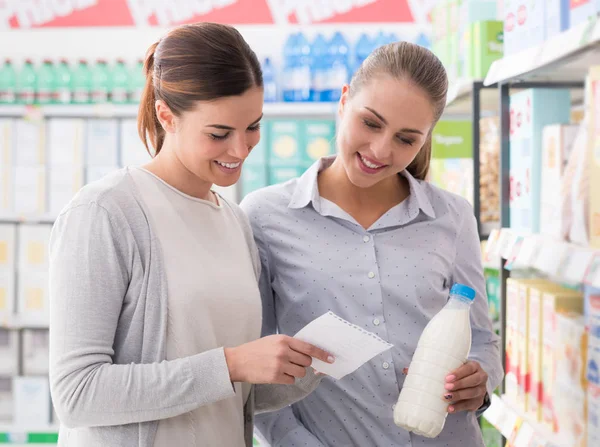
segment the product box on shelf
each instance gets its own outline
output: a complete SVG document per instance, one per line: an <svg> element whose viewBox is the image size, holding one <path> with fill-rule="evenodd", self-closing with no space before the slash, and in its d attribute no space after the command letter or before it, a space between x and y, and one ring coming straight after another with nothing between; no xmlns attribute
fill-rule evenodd
<svg viewBox="0 0 600 447"><path fill-rule="evenodd" d="M542 159L540 217L540 233L564 240L568 236L567 224L567 217L564 212L559 199L562 194L563 175L579 126L558 124L544 127L543 132Z"/></svg>
<svg viewBox="0 0 600 447"><path fill-rule="evenodd" d="M15 312L15 272L11 270L7 271L0 271L0 324L7 322L8 320L12 318Z"/></svg>
<svg viewBox="0 0 600 447"><path fill-rule="evenodd" d="M584 315L586 319L586 324L589 328L593 325L600 327L600 288L596 288L592 286L584 286Z"/></svg>
<svg viewBox="0 0 600 447"><path fill-rule="evenodd" d="M473 203L473 184L472 125L471 121L462 121L440 120L432 132L432 154L430 175L431 181L434 185L463 197Z"/></svg>
<svg viewBox="0 0 600 447"><path fill-rule="evenodd" d="M459 11L459 23L458 36L459 40L458 69L458 76L464 78L475 77L467 67L472 59L470 52L476 42L473 39L471 31L472 25L476 22L492 21L496 19L496 0L462 0ZM500 29L502 33L502 21ZM486 47L484 42L482 48Z"/></svg>
<svg viewBox="0 0 600 447"><path fill-rule="evenodd" d="M46 164L45 138L46 130L46 125L44 121L35 121L20 119L15 121L14 134L14 147L16 148L14 152L14 165L19 167L40 166Z"/></svg>
<svg viewBox="0 0 600 447"><path fill-rule="evenodd" d="M556 407L552 390L556 381L558 352L560 337L558 333L558 315L572 313L581 314L583 310L583 297L580 293L567 289L559 289L552 291L545 291L542 296L542 341L543 345L542 358L541 387L539 391L542 401L542 421L550 430L557 431L558 425Z"/></svg>
<svg viewBox="0 0 600 447"><path fill-rule="evenodd" d="M49 382L47 377L34 377L21 376L13 378L14 414L14 423L16 426L31 427L43 427L49 425L51 417L51 407Z"/></svg>
<svg viewBox="0 0 600 447"><path fill-rule="evenodd" d="M305 164L291 164L286 166L282 165L270 166L269 169L269 185L284 183L292 179L299 177L306 171L307 167Z"/></svg>
<svg viewBox="0 0 600 447"><path fill-rule="evenodd" d="M469 60L466 67L467 71L467 77L476 78L485 78L493 62L503 57L503 48L504 44L503 40L503 22L497 21L485 21L481 22L477 22L471 25L470 30L471 41L466 50L470 53Z"/></svg>
<svg viewBox="0 0 600 447"><path fill-rule="evenodd" d="M49 265L49 245L52 226L48 224L20 224L18 227L18 271L36 271L47 272Z"/></svg>
<svg viewBox="0 0 600 447"><path fill-rule="evenodd" d="M11 330L0 329L0 359L2 360L0 363L0 377L3 377L17 375L19 371L18 364L19 355L18 332Z"/></svg>
<svg viewBox="0 0 600 447"><path fill-rule="evenodd" d="M48 175L49 206L48 211L51 215L58 216L63 209L72 199L75 195L84 185L84 168L81 166L64 166L60 167L53 167L49 168Z"/></svg>
<svg viewBox="0 0 600 447"><path fill-rule="evenodd" d="M268 168L266 164L258 165L260 164L251 164L249 165L244 165L241 177L242 195L244 196L258 189L268 186L269 182L268 172Z"/></svg>
<svg viewBox="0 0 600 447"><path fill-rule="evenodd" d="M14 406L13 391L12 378L8 377L0 377L0 422L7 423L13 422L12 421L14 410Z"/></svg>
<svg viewBox="0 0 600 447"><path fill-rule="evenodd" d="M304 148L303 153L304 159L301 161L305 164L311 164L321 158L335 153L335 143L334 141L336 129L336 125L335 120L316 120L306 120L302 121L302 126L303 144Z"/></svg>
<svg viewBox="0 0 600 447"><path fill-rule="evenodd" d="M562 214L565 224L565 231L568 241L585 246L589 245L589 225L590 221L589 204L591 191L589 190L590 158L588 140L588 127L581 123L566 166L564 170L561 199Z"/></svg>
<svg viewBox="0 0 600 447"><path fill-rule="evenodd" d="M14 271L16 261L15 259L16 249L15 245L16 241L16 234L17 228L15 224L0 224L0 272L9 271Z"/></svg>
<svg viewBox="0 0 600 447"><path fill-rule="evenodd" d="M510 101L510 228L518 232L529 233L538 233L540 225L541 170L542 158L542 135L544 127L550 124L568 124L570 113L570 94L568 90L546 89L530 89L512 95Z"/></svg>
<svg viewBox="0 0 600 447"><path fill-rule="evenodd" d="M519 280L512 278L508 278L507 282L506 301L506 332L505 361L506 365L505 378L505 392L506 396L512 403L517 404L519 400L518 396L519 394L518 383L520 372L519 363L518 340L517 334L519 322Z"/></svg>
<svg viewBox="0 0 600 447"><path fill-rule="evenodd" d="M590 161L589 166L589 204L590 210L589 215L590 241L590 245L596 248L600 248L600 66L595 66L590 69L589 76L589 90L590 98L588 108L590 114L588 126L588 157Z"/></svg>
<svg viewBox="0 0 600 447"><path fill-rule="evenodd" d="M121 167L142 165L150 161L151 157L146 148L140 139L137 128L137 123L135 119L125 119L121 121L120 147Z"/></svg>
<svg viewBox="0 0 600 447"><path fill-rule="evenodd" d="M18 283L17 312L20 319L26 323L33 324L40 324L44 325L48 324L49 318L49 278L47 272L25 271L18 272Z"/></svg>
<svg viewBox="0 0 600 447"><path fill-rule="evenodd" d="M569 15L570 13L569 23L571 27L573 27L583 22L588 20L592 17L596 15L600 12L600 0L570 0L570 8Z"/></svg>
<svg viewBox="0 0 600 447"><path fill-rule="evenodd" d="M82 119L58 119L54 118L48 120L47 124L48 144L48 157L49 167L54 168L60 168L68 166L83 166L84 158L84 141L85 121Z"/></svg>
<svg viewBox="0 0 600 447"><path fill-rule="evenodd" d="M14 120L10 119L0 119L0 166L7 167L13 165L13 153L14 151L13 140Z"/></svg>
<svg viewBox="0 0 600 447"><path fill-rule="evenodd" d="M14 197L14 174L12 166L0 165L0 214L11 214L14 210L14 203L13 205Z"/></svg>
<svg viewBox="0 0 600 447"><path fill-rule="evenodd" d="M22 353L23 357L23 375L47 375L49 366L49 331L45 329L29 329L23 331Z"/></svg>
<svg viewBox="0 0 600 447"><path fill-rule="evenodd" d="M569 27L570 15L570 11L569 11L571 0L545 0L545 13L546 19L545 38L546 40L562 32L566 31Z"/></svg>
<svg viewBox="0 0 600 447"><path fill-rule="evenodd" d="M488 313L493 323L499 321L500 313L500 281L499 274L498 270L486 268L484 272L485 277L486 281L486 291L488 299Z"/></svg>
<svg viewBox="0 0 600 447"><path fill-rule="evenodd" d="M85 134L86 147L85 152L85 164L89 167L119 166L119 124L118 120L112 119L88 119Z"/></svg>
<svg viewBox="0 0 600 447"><path fill-rule="evenodd" d="M588 447L600 445L600 289L594 289L590 288L586 293L586 297L588 313L587 318L587 323L589 330L587 367L587 377L588 385L587 394L588 416L587 433L588 437L587 442Z"/></svg>
<svg viewBox="0 0 600 447"><path fill-rule="evenodd" d="M302 155L302 128L300 120L284 119L269 120L268 124L270 145L269 150L269 166L287 166L294 163L301 163L303 158Z"/></svg>
<svg viewBox="0 0 600 447"><path fill-rule="evenodd" d="M13 169L14 177L13 207L15 213L19 216L37 216L45 213L47 209L47 192L46 177L47 174L45 166L18 166Z"/></svg>
<svg viewBox="0 0 600 447"><path fill-rule="evenodd" d="M557 431L558 437L569 441L568 445L576 447L586 447L586 431L587 427L586 418L586 392L580 387L576 387L556 381L553 392L556 398L558 427L557 425ZM591 445L595 447L596 443Z"/></svg>

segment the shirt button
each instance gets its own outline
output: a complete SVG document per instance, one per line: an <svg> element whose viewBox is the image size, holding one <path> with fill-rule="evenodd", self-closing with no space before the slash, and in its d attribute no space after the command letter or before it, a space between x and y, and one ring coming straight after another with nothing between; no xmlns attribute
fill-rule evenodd
<svg viewBox="0 0 600 447"><path fill-rule="evenodd" d="M369 272L368 275L369 278L372 279L375 277L375 273L373 272Z"/></svg>
<svg viewBox="0 0 600 447"><path fill-rule="evenodd" d="M390 365L388 362L383 362L382 366L385 370L389 369Z"/></svg>
<svg viewBox="0 0 600 447"><path fill-rule="evenodd" d="M370 241L370 237L366 235L363 237L363 240L365 243Z"/></svg>
<svg viewBox="0 0 600 447"><path fill-rule="evenodd" d="M380 321L380 320L376 318L373 320L373 324L376 326L379 326L381 322Z"/></svg>

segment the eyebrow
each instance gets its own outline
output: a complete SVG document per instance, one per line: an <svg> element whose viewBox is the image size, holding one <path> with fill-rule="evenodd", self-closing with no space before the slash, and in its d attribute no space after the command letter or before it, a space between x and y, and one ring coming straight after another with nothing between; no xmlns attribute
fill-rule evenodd
<svg viewBox="0 0 600 447"><path fill-rule="evenodd" d="M372 113L385 124L387 125L388 123L386 119L380 114L371 108L365 106L365 110L366 109ZM402 132L409 133L414 133L422 135L424 133L417 129L407 128L403 128L399 130Z"/></svg>
<svg viewBox="0 0 600 447"><path fill-rule="evenodd" d="M206 126L206 127L210 127L225 130L234 130L236 129L230 126L219 124L211 124ZM263 117L263 114L261 114L260 117L250 124L248 127L250 127L257 124Z"/></svg>

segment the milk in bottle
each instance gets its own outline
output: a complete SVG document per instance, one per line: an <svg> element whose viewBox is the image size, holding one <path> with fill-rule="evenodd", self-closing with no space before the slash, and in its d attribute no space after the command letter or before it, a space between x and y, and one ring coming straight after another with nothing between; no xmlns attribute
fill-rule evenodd
<svg viewBox="0 0 600 447"><path fill-rule="evenodd" d="M396 425L421 436L432 438L437 437L443 429L447 415L448 402L442 397L448 393L445 389L445 379L448 374L466 362L471 346L470 307L475 297L475 291L470 287L460 284L455 284L450 291L450 299L444 307L426 326L420 338L406 378L394 411L394 420Z"/></svg>

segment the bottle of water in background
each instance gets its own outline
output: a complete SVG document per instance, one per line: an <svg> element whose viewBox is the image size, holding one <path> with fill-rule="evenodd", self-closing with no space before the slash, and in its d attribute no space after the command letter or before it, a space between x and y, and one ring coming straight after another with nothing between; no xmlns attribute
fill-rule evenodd
<svg viewBox="0 0 600 447"><path fill-rule="evenodd" d="M55 70L55 80L53 96L54 102L60 104L69 104L72 100L72 75L67 59L61 59Z"/></svg>
<svg viewBox="0 0 600 447"><path fill-rule="evenodd" d="M43 61L43 63L38 72L37 81L37 99L39 104L48 104L53 102L53 94L55 87L55 83L56 79L54 66L51 60L47 59Z"/></svg>
<svg viewBox="0 0 600 447"><path fill-rule="evenodd" d="M104 103L108 102L108 97L110 89L110 72L106 61L102 59L99 59L92 70L91 80L91 99L93 103Z"/></svg>
<svg viewBox="0 0 600 447"><path fill-rule="evenodd" d="M373 48L374 50L380 47L389 43L389 36L388 36L382 31L381 31L375 36L374 41Z"/></svg>
<svg viewBox="0 0 600 447"><path fill-rule="evenodd" d="M312 62L311 65L311 86L310 93L311 101L316 102L324 101L324 96L327 85L327 79L329 64L328 44L324 36L319 33L313 42L311 49Z"/></svg>
<svg viewBox="0 0 600 447"><path fill-rule="evenodd" d="M16 72L10 59L6 59L0 69L0 104L12 104L16 103L17 79Z"/></svg>
<svg viewBox="0 0 600 447"><path fill-rule="evenodd" d="M283 69L282 88L283 100L286 102L294 101L294 94L295 80L297 61L296 50L297 34L294 33L289 35L288 39L287 39L283 49L283 62L284 66Z"/></svg>
<svg viewBox="0 0 600 447"><path fill-rule="evenodd" d="M91 84L91 73L87 61L84 59L80 59L77 66L73 72L72 77L72 90L73 94L72 101L77 104L86 104L90 102Z"/></svg>
<svg viewBox="0 0 600 447"><path fill-rule="evenodd" d="M415 43L418 45L431 50L431 42L427 36L425 34L421 33L417 38Z"/></svg>
<svg viewBox="0 0 600 447"><path fill-rule="evenodd" d="M301 102L310 100L311 74L311 47L310 43L304 34L302 32L298 34L297 43L297 50L298 64L296 68L296 76L297 76L295 88L295 101Z"/></svg>
<svg viewBox="0 0 600 447"><path fill-rule="evenodd" d="M266 57L264 60L262 68L263 73L264 95L264 102L276 102L278 99L277 91L276 74L275 68L272 63L270 58Z"/></svg>
<svg viewBox="0 0 600 447"><path fill-rule="evenodd" d="M124 59L118 59L111 73L111 100L113 103L122 104L127 102L128 98L128 72Z"/></svg>
<svg viewBox="0 0 600 447"><path fill-rule="evenodd" d="M142 59L138 59L137 63L133 65L131 72L129 76L129 101L132 103L139 103L141 100L143 89L144 89L146 80L144 72L144 62Z"/></svg>
<svg viewBox="0 0 600 447"><path fill-rule="evenodd" d="M340 32L336 32L332 38L329 45L329 55L330 65L326 91L325 96L325 100L331 102L335 102L339 100L341 95L341 90L344 84L349 81L349 45L343 36Z"/></svg>
<svg viewBox="0 0 600 447"><path fill-rule="evenodd" d="M397 34L392 32L392 33L389 34L387 39L387 43L394 43L399 41L399 38Z"/></svg>
<svg viewBox="0 0 600 447"><path fill-rule="evenodd" d="M362 33L359 38L354 50L354 71L356 71L367 57L368 57L374 48L374 42L366 33Z"/></svg>
<svg viewBox="0 0 600 447"><path fill-rule="evenodd" d="M31 104L35 103L35 92L37 85L37 74L32 61L33 60L27 59L24 64L17 77L17 98L19 103L24 104Z"/></svg>

